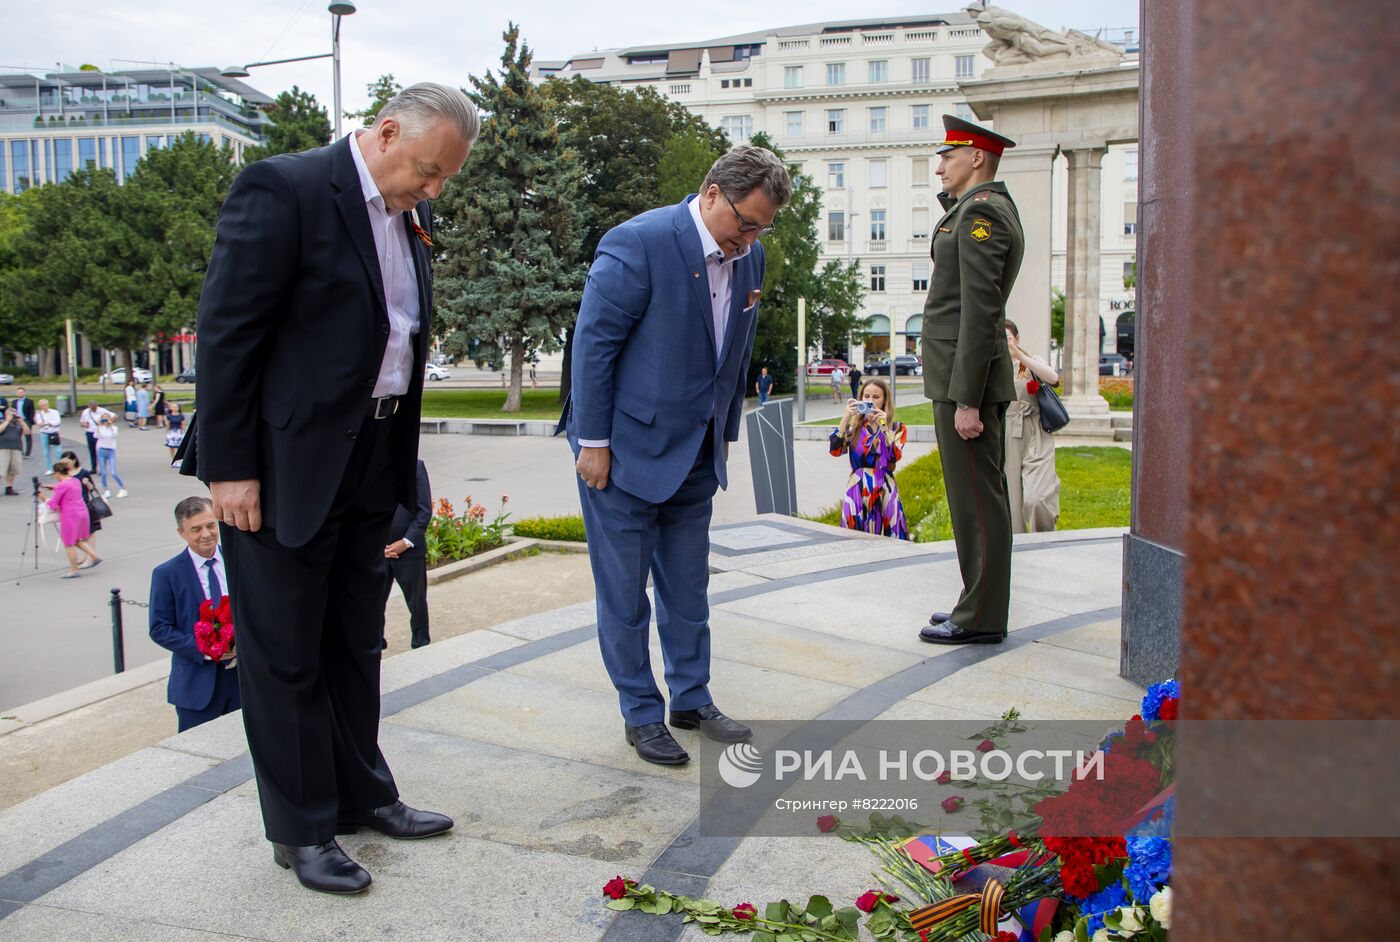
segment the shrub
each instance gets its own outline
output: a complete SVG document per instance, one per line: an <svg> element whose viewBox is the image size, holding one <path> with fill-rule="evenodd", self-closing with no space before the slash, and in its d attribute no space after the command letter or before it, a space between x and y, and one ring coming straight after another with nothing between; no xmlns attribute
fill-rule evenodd
<svg viewBox="0 0 1400 942"><path fill-rule="evenodd" d="M429 567L464 559L500 546L504 544L508 515L504 508L507 500L503 494L501 506L491 523L486 521L486 507L481 504L473 504L471 497L467 496L465 509L459 516L450 501L442 497L436 501L433 514L426 531L426 554Z"/></svg>
<svg viewBox="0 0 1400 942"><path fill-rule="evenodd" d="M1108 402L1111 409L1116 410L1132 410L1134 401L1134 379L1130 377L1100 377L1099 382L1100 393Z"/></svg>
<svg viewBox="0 0 1400 942"><path fill-rule="evenodd" d="M511 528L514 535L522 537L550 540L587 543L582 515L525 518L514 523Z"/></svg>

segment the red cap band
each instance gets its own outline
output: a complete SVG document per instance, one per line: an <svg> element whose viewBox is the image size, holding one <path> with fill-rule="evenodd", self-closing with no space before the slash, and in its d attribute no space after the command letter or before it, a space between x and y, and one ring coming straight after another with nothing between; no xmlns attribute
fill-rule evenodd
<svg viewBox="0 0 1400 942"><path fill-rule="evenodd" d="M952 145L957 146L971 146L1000 156L1004 151L1004 144L992 138L974 132L949 130L940 146Z"/></svg>

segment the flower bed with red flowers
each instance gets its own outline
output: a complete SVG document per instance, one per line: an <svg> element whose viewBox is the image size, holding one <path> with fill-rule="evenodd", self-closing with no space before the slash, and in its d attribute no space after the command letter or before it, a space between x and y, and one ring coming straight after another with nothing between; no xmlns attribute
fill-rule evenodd
<svg viewBox="0 0 1400 942"><path fill-rule="evenodd" d="M505 545L508 514L505 509L509 500L508 495L502 493L500 505L492 520L487 521L488 512L485 505L475 503L469 494L465 499L465 507L459 515L452 503L445 498L439 498L434 505L434 513L425 532L425 549L429 568L460 560Z"/></svg>

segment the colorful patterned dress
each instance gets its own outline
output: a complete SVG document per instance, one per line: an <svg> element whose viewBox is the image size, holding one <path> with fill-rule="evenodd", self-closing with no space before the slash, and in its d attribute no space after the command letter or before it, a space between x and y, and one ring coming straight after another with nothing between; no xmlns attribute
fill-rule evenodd
<svg viewBox="0 0 1400 942"><path fill-rule="evenodd" d="M860 424L853 441L847 442L840 433L839 427L830 435L830 451L833 456L849 455L852 470L841 508L841 527L906 540L910 538L894 474L895 468L907 439L907 428L897 421L892 428L881 426L873 431L867 423Z"/></svg>

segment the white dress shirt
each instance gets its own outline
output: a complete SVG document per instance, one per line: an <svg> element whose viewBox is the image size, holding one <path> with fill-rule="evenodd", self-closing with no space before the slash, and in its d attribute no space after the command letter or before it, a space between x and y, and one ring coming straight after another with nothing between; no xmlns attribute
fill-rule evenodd
<svg viewBox="0 0 1400 942"><path fill-rule="evenodd" d="M357 140L365 131L351 131L350 149L360 179L380 267L389 319L390 333L372 397L406 394L409 386L413 364L413 337L419 330L420 306L415 270L402 213L389 211L368 169Z"/></svg>
<svg viewBox="0 0 1400 942"><path fill-rule="evenodd" d="M208 576L208 570L206 566L207 558L200 555L192 549L186 549L192 561L205 599L217 602L219 600L211 598ZM215 564L214 568L221 587L221 595L229 595L228 584L221 549L216 546L213 557Z"/></svg>
<svg viewBox="0 0 1400 942"><path fill-rule="evenodd" d="M105 408L99 407L95 412L90 409L84 409L80 416L79 423L81 428L90 433L95 433L101 419L104 415L115 418L114 414Z"/></svg>
<svg viewBox="0 0 1400 942"><path fill-rule="evenodd" d="M725 339L732 296L732 285L733 263L747 255L752 247L748 244L732 256L726 257L704 222L700 210L700 196L689 202L689 210L699 237L704 258L708 289L711 296L711 315L714 328L716 363L721 355ZM580 447L608 447L611 439L595 440L578 439Z"/></svg>

